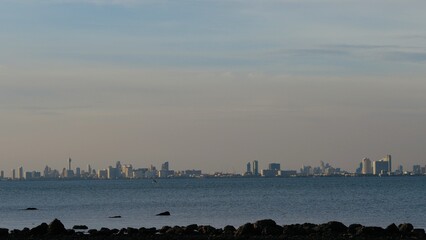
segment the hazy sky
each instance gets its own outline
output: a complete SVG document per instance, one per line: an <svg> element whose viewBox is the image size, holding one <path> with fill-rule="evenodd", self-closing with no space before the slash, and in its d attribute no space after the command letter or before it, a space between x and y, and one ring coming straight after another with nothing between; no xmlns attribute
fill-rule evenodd
<svg viewBox="0 0 426 240"><path fill-rule="evenodd" d="M150 0L0 0L0 167L9 175L10 169L24 166L25 170L42 170L46 164L59 169L64 168L70 155L75 166L103 168L119 160L137 167L157 166L168 160L172 169L202 169L206 171L244 171L246 162L258 159L262 169L270 162L279 162L284 169L298 169L303 165L319 165L320 160L353 171L364 156L375 160L392 153L394 166L402 164L409 170L413 164L426 165L426 1L365 0L186 0L180 1Z"/></svg>

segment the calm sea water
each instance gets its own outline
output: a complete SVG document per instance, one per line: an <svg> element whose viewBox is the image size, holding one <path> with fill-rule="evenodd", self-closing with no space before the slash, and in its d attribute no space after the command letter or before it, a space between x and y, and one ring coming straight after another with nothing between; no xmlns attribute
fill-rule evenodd
<svg viewBox="0 0 426 240"><path fill-rule="evenodd" d="M391 223L411 222L415 227L426 228L426 177L368 177L364 178L268 178L196 179L160 179L156 184L149 180L85 181L28 181L16 182L6 181L0 182L0 226L11 229L36 226L42 222L49 222L56 218L60 219L68 229L77 224L85 224L90 228L153 227L184 225L195 223L222 227L229 224L236 226L261 219L272 218L280 224L288 224L309 222L322 223L333 220L341 221L346 224L358 223L385 227ZM171 217L159 217L154 215L164 211L171 211ZM37 207L39 211L23 211L28 207ZM115 219L107 218L118 214L123 218Z"/></svg>

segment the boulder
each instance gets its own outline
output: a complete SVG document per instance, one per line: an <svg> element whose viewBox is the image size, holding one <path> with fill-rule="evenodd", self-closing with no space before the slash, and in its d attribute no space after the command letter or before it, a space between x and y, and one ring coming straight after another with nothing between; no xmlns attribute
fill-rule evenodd
<svg viewBox="0 0 426 240"><path fill-rule="evenodd" d="M9 229L4 228L0 228L0 237L7 237L9 234Z"/></svg>
<svg viewBox="0 0 426 240"><path fill-rule="evenodd" d="M139 228L139 234L144 235L155 235L157 233L157 229L155 227L151 228L147 228L141 227L143 228Z"/></svg>
<svg viewBox="0 0 426 240"><path fill-rule="evenodd" d="M155 215L158 216L170 216L171 215L169 211L167 211L163 212Z"/></svg>
<svg viewBox="0 0 426 240"><path fill-rule="evenodd" d="M126 229L127 234L130 236L134 236L138 234L139 232L139 230L135 228L129 227Z"/></svg>
<svg viewBox="0 0 426 240"><path fill-rule="evenodd" d="M350 225L349 225L348 229L348 233L354 236L357 235L357 234L363 226L360 224L352 224Z"/></svg>
<svg viewBox="0 0 426 240"><path fill-rule="evenodd" d="M216 228L215 228L211 226L207 225L205 226L199 226L198 228L198 232L200 232L202 234L210 236L211 235L215 235L217 231Z"/></svg>
<svg viewBox="0 0 426 240"><path fill-rule="evenodd" d="M387 234L387 235L394 236L399 236L400 234L399 228L393 223L391 224L385 228L385 230Z"/></svg>
<svg viewBox="0 0 426 240"><path fill-rule="evenodd" d="M381 237L386 235L386 233L384 229L380 227L363 227L359 229L356 235L366 237L368 238Z"/></svg>
<svg viewBox="0 0 426 240"><path fill-rule="evenodd" d="M325 232L329 232L338 234L345 233L346 233L348 229L343 223L335 221L330 221L330 222L323 224L319 225L318 227L320 231Z"/></svg>
<svg viewBox="0 0 426 240"><path fill-rule="evenodd" d="M260 234L264 236L278 236L282 234L283 232L283 227L280 226L276 224L276 222L270 219L264 219L266 220L261 220L254 223L254 227L257 234Z"/></svg>
<svg viewBox="0 0 426 240"><path fill-rule="evenodd" d="M413 229L410 235L411 236L413 236L418 239L426 239L426 234L424 229Z"/></svg>
<svg viewBox="0 0 426 240"><path fill-rule="evenodd" d="M116 219L122 218L122 216L118 215L114 216L110 216L109 218Z"/></svg>
<svg viewBox="0 0 426 240"><path fill-rule="evenodd" d="M49 225L48 233L52 235L62 235L67 233L67 231L61 221L57 219L54 219Z"/></svg>
<svg viewBox="0 0 426 240"><path fill-rule="evenodd" d="M41 225L35 227L30 230L30 234L33 236L39 236L46 235L49 231L49 225L45 223L44 223L40 224Z"/></svg>
<svg viewBox="0 0 426 240"><path fill-rule="evenodd" d="M159 231L159 233L164 234L165 233L170 229L172 228L169 226L163 226Z"/></svg>
<svg viewBox="0 0 426 240"><path fill-rule="evenodd" d="M246 223L238 228L235 233L235 236L239 237L244 236L251 236L256 235L257 231L255 229L253 224L251 223Z"/></svg>
<svg viewBox="0 0 426 240"><path fill-rule="evenodd" d="M196 233L196 232L198 229L198 225L196 224L192 224L187 226L184 228L184 233L187 234L192 234Z"/></svg>
<svg viewBox="0 0 426 240"><path fill-rule="evenodd" d="M290 225L284 225L283 228L283 234L286 236L297 236L306 235L306 231L303 226L304 225L298 224L292 224Z"/></svg>
<svg viewBox="0 0 426 240"><path fill-rule="evenodd" d="M72 229L77 230L86 230L89 228L85 225L74 225Z"/></svg>
<svg viewBox="0 0 426 240"><path fill-rule="evenodd" d="M402 224L401 224L398 226L399 230L402 234L407 235L414 229L413 225L409 223L404 223Z"/></svg>
<svg viewBox="0 0 426 240"><path fill-rule="evenodd" d="M228 226L225 226L223 230L224 232L224 234L229 235L234 235L236 231L235 227L230 225L226 225Z"/></svg>

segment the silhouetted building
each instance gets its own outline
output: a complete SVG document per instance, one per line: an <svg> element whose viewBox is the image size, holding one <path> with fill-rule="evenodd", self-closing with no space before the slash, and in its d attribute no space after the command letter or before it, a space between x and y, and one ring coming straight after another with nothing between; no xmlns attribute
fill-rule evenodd
<svg viewBox="0 0 426 240"><path fill-rule="evenodd" d="M280 170L280 164L278 163L270 163L269 166L269 168L267 169L272 170L276 170L276 171Z"/></svg>
<svg viewBox="0 0 426 240"><path fill-rule="evenodd" d="M362 160L362 174L366 175L367 174L372 174L373 171L371 161L369 158L365 158L363 159Z"/></svg>
<svg viewBox="0 0 426 240"><path fill-rule="evenodd" d="M259 174L259 165L258 160L254 160L253 163L253 167L252 165L253 169L253 175L258 176Z"/></svg>

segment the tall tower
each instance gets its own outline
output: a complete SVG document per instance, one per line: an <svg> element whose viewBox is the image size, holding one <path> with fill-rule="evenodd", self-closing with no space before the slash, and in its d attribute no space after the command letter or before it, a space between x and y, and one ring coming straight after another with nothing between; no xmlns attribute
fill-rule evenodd
<svg viewBox="0 0 426 240"><path fill-rule="evenodd" d="M251 164L252 163L248 162L246 168L246 173L248 174L252 174Z"/></svg>
<svg viewBox="0 0 426 240"><path fill-rule="evenodd" d="M70 172L71 168L71 164L72 160L70 157L68 161L69 163L68 171L69 170Z"/></svg>
<svg viewBox="0 0 426 240"><path fill-rule="evenodd" d="M253 163L253 175L258 176L259 174L258 160L254 160Z"/></svg>
<svg viewBox="0 0 426 240"><path fill-rule="evenodd" d="M362 174L372 174L372 164L370 159L369 158L365 158L363 159L362 160Z"/></svg>
<svg viewBox="0 0 426 240"><path fill-rule="evenodd" d="M388 162L388 174L390 175L392 172L392 166L391 159L391 155L387 155L385 158Z"/></svg>

